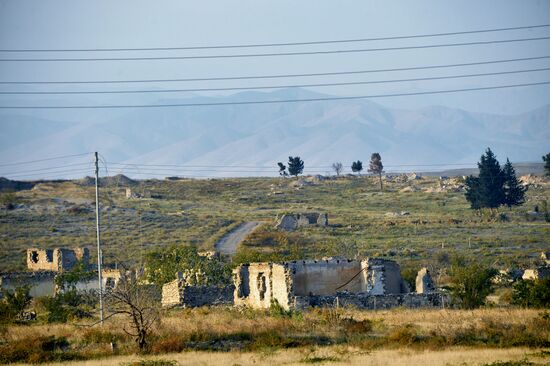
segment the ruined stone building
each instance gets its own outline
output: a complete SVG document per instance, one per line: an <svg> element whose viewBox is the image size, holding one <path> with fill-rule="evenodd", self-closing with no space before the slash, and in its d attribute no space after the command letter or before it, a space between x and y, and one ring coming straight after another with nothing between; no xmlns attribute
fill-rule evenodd
<svg viewBox="0 0 550 366"><path fill-rule="evenodd" d="M306 213L286 214L282 215L275 227L282 230L291 231L295 230L300 227L312 225L324 226L328 226L328 213L323 213L309 212L311 213Z"/></svg>
<svg viewBox="0 0 550 366"><path fill-rule="evenodd" d="M162 288L161 301L163 307L195 307L228 304L233 304L234 286L221 286L199 285L189 285L182 274L178 272L174 281L164 284Z"/></svg>
<svg viewBox="0 0 550 366"><path fill-rule="evenodd" d="M88 248L77 248L69 249L65 248L47 249L29 248L27 251L27 268L31 271L48 271L59 272L71 270L78 261L82 261L87 266L89 262L89 252Z"/></svg>
<svg viewBox="0 0 550 366"><path fill-rule="evenodd" d="M332 304L337 298L342 304L351 304L364 308L384 308L396 306L439 306L439 295L432 291L432 293L410 294L409 289L401 277L399 265L394 261L376 258L369 258L364 260L356 260L338 259L297 261L277 263L254 263L241 265L234 270L235 295L234 299L235 305L245 305L254 308L269 308L275 300L286 309ZM432 281L421 276L421 281L427 291Z"/></svg>

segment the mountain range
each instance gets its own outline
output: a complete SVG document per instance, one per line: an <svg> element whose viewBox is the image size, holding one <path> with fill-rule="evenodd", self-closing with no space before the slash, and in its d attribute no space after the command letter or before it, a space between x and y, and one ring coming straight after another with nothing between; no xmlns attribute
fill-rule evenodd
<svg viewBox="0 0 550 366"><path fill-rule="evenodd" d="M460 165L473 167L487 147L491 147L501 161L509 157L512 162L540 161L550 146L550 104L521 115L500 115L476 113L440 106L411 110L391 109L366 99L309 102L164 108L141 108L118 110L73 110L75 117L70 121L52 120L21 111L1 112L0 117L0 163L45 159L49 157L99 151L103 158L102 165L112 172L137 177L178 175L183 176L249 176L277 174L277 161L287 162L289 156L300 156L305 162L305 173L327 173L332 162L342 162L348 173L352 160L362 160L366 168L371 152L380 152L387 171L444 169ZM225 96L212 97L193 95L155 100L158 104L228 102L320 98L326 95L297 88L265 92L246 92ZM91 156L70 159L41 161L30 165L0 166L0 176L33 179L83 176L87 174L70 167L77 163L91 161Z"/></svg>

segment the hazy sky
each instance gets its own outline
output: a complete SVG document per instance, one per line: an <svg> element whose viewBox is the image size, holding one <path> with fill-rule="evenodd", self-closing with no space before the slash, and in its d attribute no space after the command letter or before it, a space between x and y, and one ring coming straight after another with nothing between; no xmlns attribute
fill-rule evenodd
<svg viewBox="0 0 550 366"><path fill-rule="evenodd" d="M0 49L49 48L83 48L203 46L211 45L307 41L407 35L520 26L550 23L550 1L539 0L503 1L364 1L288 1L284 0L272 1L112 1L0 0ZM462 47L306 56L198 60L87 62L0 62L0 80L92 80L201 77L343 71L393 67L403 67L550 55L550 39L541 41ZM413 97L375 99L380 104L401 108L417 108L434 104L492 113L516 114L550 103L550 85L503 90ZM384 47L545 36L550 36L550 27L541 29L421 39L294 47L225 50L115 53L0 53L0 57L117 56L212 54ZM297 82L333 82L403 78L550 67L550 59L536 61L464 68L317 78L257 81L253 82L234 81L148 85L146 88L275 85ZM550 71L504 76L381 85L317 88L319 92L338 95L364 95L380 93L421 91L531 82L550 81ZM96 104L105 104L122 99L108 95L89 97L17 97L1 96L0 103L6 105L24 100L31 104L68 104L86 100ZM91 90L140 88L136 85L100 86L40 86L36 90ZM154 102L168 95L130 95L123 99L129 103ZM0 90L34 90L31 86L3 86ZM73 114L84 111L67 111Z"/></svg>

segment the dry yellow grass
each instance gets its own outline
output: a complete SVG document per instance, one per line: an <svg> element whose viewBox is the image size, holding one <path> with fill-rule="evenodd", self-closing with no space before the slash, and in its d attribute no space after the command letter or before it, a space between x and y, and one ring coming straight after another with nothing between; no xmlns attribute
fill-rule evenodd
<svg viewBox="0 0 550 366"><path fill-rule="evenodd" d="M99 366L116 365L140 359L157 359L174 360L180 365L192 366L213 365L219 366L226 365L301 365L313 363L319 363L325 365L337 364L375 366L412 366L417 365L428 366L483 365L498 361L517 361L526 359L536 364L547 364L548 359L537 357L532 350L522 348L502 349L486 349L456 348L439 351L415 351L406 349L390 350L381 350L370 352L362 352L357 350L339 347L329 347L321 349L297 349L280 351L270 354L243 352L230 352L226 353L214 352L188 352L149 357L124 356L77 362L53 363L49 366ZM307 362L307 360L313 360L317 356L317 362ZM13 364L22 366L27 364Z"/></svg>

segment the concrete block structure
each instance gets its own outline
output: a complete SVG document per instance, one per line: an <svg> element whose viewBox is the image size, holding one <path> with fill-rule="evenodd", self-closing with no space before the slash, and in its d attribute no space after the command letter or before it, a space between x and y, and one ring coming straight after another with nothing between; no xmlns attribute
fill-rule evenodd
<svg viewBox="0 0 550 366"><path fill-rule="evenodd" d="M299 303L304 303L303 299L321 296L333 296L340 293L377 295L400 294L408 293L407 288L400 274L400 269L397 263L389 260L374 258L370 258L363 260L334 259L320 260L308 260L277 263L254 263L241 265L234 270L235 295L234 299L235 305L243 305L255 308L269 308L275 300L286 309L294 307Z"/></svg>
<svg viewBox="0 0 550 366"><path fill-rule="evenodd" d="M82 261L87 267L89 263L89 250L86 248L77 248L69 249L65 248L47 249L29 248L27 251L27 268L31 271L48 271L59 272L71 270L78 261Z"/></svg>

